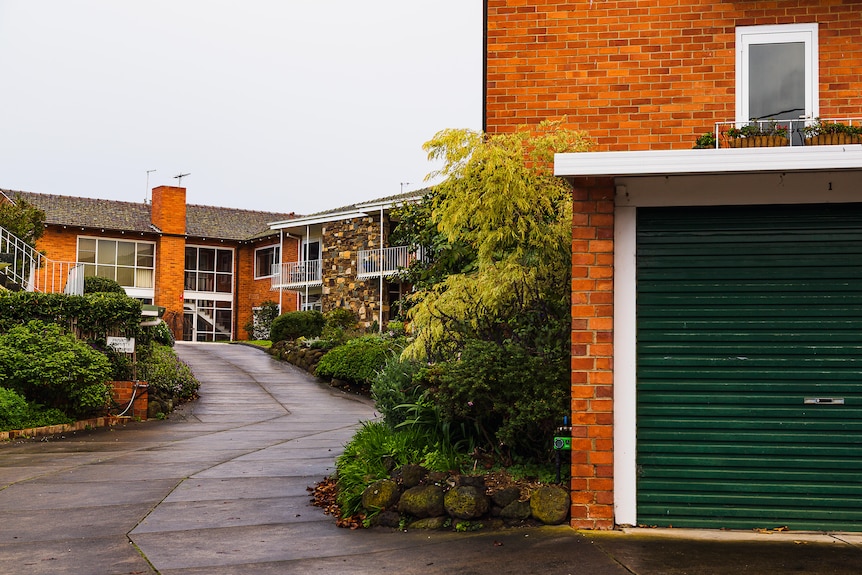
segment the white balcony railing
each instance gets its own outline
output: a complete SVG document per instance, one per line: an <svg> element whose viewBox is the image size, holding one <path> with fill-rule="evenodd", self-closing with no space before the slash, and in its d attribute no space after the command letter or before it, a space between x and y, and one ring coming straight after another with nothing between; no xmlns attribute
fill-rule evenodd
<svg viewBox="0 0 862 575"><path fill-rule="evenodd" d="M83 294L83 264L72 262L62 262L50 260L4 228L0 227L0 284L7 289L49 293L64 293L76 295Z"/></svg>
<svg viewBox="0 0 862 575"><path fill-rule="evenodd" d="M359 250L357 256L357 278L366 278L393 275L400 270L408 267L414 261L421 258L420 252L407 246L399 246L380 249L366 250Z"/></svg>
<svg viewBox="0 0 862 575"><path fill-rule="evenodd" d="M313 287L322 285L321 264L321 260L311 260L300 262L290 262L279 264L274 264L271 287L272 290L297 288L302 287Z"/></svg>

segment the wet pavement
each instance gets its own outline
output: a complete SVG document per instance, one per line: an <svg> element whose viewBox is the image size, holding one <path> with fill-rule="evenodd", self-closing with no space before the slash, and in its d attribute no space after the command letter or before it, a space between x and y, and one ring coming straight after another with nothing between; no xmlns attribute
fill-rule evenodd
<svg viewBox="0 0 862 575"><path fill-rule="evenodd" d="M360 423L375 416L371 402L321 385L304 373L251 347L222 344L177 344L177 350L202 382L201 399L184 406L167 420L134 423L118 428L82 432L59 439L16 441L0 445L0 575L79 574L245 575L299 573L504 575L519 573L612 575L794 573L854 574L862 571L862 534L751 533L671 530L639 530L580 533L563 526L467 533L340 529L319 509L311 506L308 488L334 470L334 460Z"/></svg>

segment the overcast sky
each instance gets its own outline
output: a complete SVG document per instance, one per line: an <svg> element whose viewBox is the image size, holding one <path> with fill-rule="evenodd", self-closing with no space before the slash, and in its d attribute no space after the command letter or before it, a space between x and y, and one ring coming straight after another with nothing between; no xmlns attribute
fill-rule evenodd
<svg viewBox="0 0 862 575"><path fill-rule="evenodd" d="M181 172L189 203L305 214L421 188L426 174L433 169L420 146L445 127L481 129L482 67L481 0L65 0L0 0L0 188L141 202L149 186L176 185Z"/></svg>

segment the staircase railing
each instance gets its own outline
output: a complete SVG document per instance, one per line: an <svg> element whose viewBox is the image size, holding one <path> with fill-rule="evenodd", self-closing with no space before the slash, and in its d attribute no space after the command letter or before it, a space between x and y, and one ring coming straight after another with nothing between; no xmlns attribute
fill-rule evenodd
<svg viewBox="0 0 862 575"><path fill-rule="evenodd" d="M84 275L83 264L72 262L63 262L51 260L28 244L4 228L0 226L0 285L13 291L25 291L51 293L65 293L77 295L83 294L83 283Z"/></svg>

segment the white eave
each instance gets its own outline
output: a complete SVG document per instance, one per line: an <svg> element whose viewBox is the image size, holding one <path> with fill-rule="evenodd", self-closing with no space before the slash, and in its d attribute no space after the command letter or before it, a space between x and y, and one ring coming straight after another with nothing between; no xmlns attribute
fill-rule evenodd
<svg viewBox="0 0 862 575"><path fill-rule="evenodd" d="M555 155L554 171L557 176L570 177L677 175L816 171L853 170L862 169L862 145L835 145L831 146L807 146L764 148L738 148L570 153Z"/></svg>

